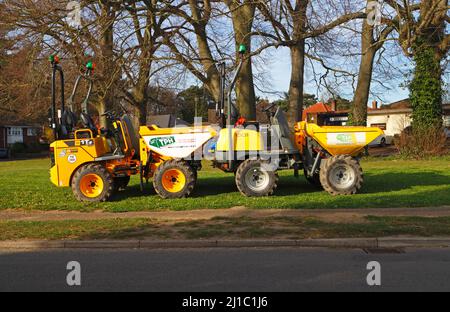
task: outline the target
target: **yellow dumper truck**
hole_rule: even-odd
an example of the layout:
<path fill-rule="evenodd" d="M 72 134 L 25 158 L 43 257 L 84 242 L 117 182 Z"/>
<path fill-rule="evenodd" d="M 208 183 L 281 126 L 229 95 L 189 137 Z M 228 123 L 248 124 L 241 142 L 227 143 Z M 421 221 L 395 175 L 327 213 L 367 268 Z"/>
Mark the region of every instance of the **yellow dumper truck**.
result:
<path fill-rule="evenodd" d="M 53 95 L 51 123 L 56 140 L 51 145 L 51 166 L 50 175 L 52 183 L 60 187 L 71 187 L 77 200 L 90 202 L 107 201 L 118 189 L 127 187 L 131 175 L 140 174 L 142 188 L 145 180 L 152 179 L 155 191 L 163 198 L 180 198 L 190 196 L 196 185 L 197 173 L 202 167 L 202 160 L 207 159 L 222 171 L 234 173 L 237 188 L 245 196 L 269 196 L 276 190 L 279 170 L 292 170 L 296 176 L 302 169 L 308 181 L 322 187 L 332 195 L 348 195 L 357 193 L 363 185 L 363 174 L 358 157 L 367 145 L 384 133 L 379 128 L 357 127 L 321 127 L 315 124 L 300 122 L 290 129 L 283 111 L 273 106 L 266 109 L 270 122 L 267 126 L 240 118 L 231 100 L 231 96 L 242 62 L 238 69 L 225 97 L 225 70 L 222 76 L 222 98 L 216 109 L 221 124 L 213 126 L 196 125 L 192 127 L 170 128 L 160 128 L 154 125 L 141 126 L 137 134 L 127 114 L 119 116 L 111 112 L 104 113 L 112 125 L 109 129 L 98 129 L 84 107 L 78 123 L 72 107 L 65 107 L 62 94 L 61 109 L 56 109 L 55 93 L 56 73 L 60 72 L 62 85 L 64 81 L 62 70 L 55 56 L 51 59 L 53 71 Z M 90 63 L 84 77 L 90 82 L 89 71 Z M 245 47 L 241 47 L 241 53 L 245 54 Z M 224 111 L 227 102 L 227 115 Z M 87 103 L 88 95 L 83 103 Z"/>

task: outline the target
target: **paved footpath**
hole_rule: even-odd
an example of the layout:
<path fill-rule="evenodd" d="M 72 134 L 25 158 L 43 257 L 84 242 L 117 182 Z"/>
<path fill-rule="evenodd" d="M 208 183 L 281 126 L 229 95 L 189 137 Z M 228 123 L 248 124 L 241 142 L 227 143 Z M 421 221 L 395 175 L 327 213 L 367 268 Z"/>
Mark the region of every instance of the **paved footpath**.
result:
<path fill-rule="evenodd" d="M 315 217 L 324 221 L 331 222 L 356 222 L 369 215 L 374 216 L 408 216 L 431 217 L 445 217 L 450 216 L 450 206 L 444 206 L 442 207 L 414 208 L 376 208 L 354 209 L 317 209 L 313 210 L 303 209 L 250 209 L 243 207 L 236 207 L 228 209 L 206 209 L 183 211 L 154 211 L 132 212 L 116 213 L 99 211 L 89 212 L 63 211 L 29 211 L 17 209 L 11 209 L 0 211 L 0 220 L 23 221 L 50 221 L 73 220 L 85 220 L 139 218 L 153 219 L 159 221 L 208 220 L 215 217 L 249 217 L 253 218 L 276 217 Z"/>

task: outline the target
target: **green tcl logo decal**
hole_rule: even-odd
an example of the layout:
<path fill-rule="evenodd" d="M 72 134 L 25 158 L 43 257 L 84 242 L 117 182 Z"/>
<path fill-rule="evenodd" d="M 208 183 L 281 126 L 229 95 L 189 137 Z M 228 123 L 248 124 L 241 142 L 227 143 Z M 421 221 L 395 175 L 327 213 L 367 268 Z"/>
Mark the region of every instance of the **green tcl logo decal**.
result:
<path fill-rule="evenodd" d="M 336 137 L 337 140 L 342 143 L 353 143 L 353 138 L 351 134 L 338 134 Z"/>
<path fill-rule="evenodd" d="M 175 137 L 171 136 L 173 137 L 164 137 L 152 138 L 150 141 L 150 145 L 157 148 L 162 148 L 164 147 L 175 143 Z"/>

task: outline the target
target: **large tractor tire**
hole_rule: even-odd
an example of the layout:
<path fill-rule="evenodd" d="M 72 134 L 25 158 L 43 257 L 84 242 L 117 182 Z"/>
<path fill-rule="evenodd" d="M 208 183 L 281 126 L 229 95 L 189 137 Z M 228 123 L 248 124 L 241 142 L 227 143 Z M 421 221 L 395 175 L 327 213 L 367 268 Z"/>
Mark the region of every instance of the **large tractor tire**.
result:
<path fill-rule="evenodd" d="M 238 190 L 244 195 L 248 197 L 260 197 L 272 195 L 276 188 L 279 180 L 278 174 L 274 170 L 270 170 L 269 165 L 267 162 L 260 160 L 246 160 L 240 164 L 236 172 L 235 179 Z"/>
<path fill-rule="evenodd" d="M 356 194 L 361 189 L 363 182 L 363 171 L 358 161 L 354 157 L 343 155 L 332 157 L 324 161 L 320 171 L 320 182 L 325 190 L 332 195 L 349 195 Z"/>
<path fill-rule="evenodd" d="M 169 160 L 160 165 L 155 172 L 153 179 L 153 185 L 156 192 L 163 198 L 167 199 L 184 198 L 189 196 L 194 189 L 196 182 L 196 176 L 195 172 L 189 164 L 184 161 L 176 160 Z"/>
<path fill-rule="evenodd" d="M 123 177 L 115 177 L 114 180 L 114 191 L 116 192 L 121 190 L 125 190 L 127 187 L 130 181 L 131 176 L 127 176 Z"/>
<path fill-rule="evenodd" d="M 72 190 L 75 196 L 79 201 L 88 202 L 104 202 L 110 199 L 114 192 L 114 181 L 110 172 L 101 164 L 88 164 L 78 169 L 74 175 L 72 181 Z"/>

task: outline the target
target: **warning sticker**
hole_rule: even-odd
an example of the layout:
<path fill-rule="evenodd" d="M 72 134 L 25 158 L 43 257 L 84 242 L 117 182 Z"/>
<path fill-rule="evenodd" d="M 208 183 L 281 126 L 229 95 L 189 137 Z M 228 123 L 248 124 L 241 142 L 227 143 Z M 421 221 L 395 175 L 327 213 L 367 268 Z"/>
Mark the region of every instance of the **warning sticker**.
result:
<path fill-rule="evenodd" d="M 71 154 L 71 155 L 68 156 L 68 162 L 72 164 L 76 162 L 77 160 L 77 159 L 76 155 Z"/>

